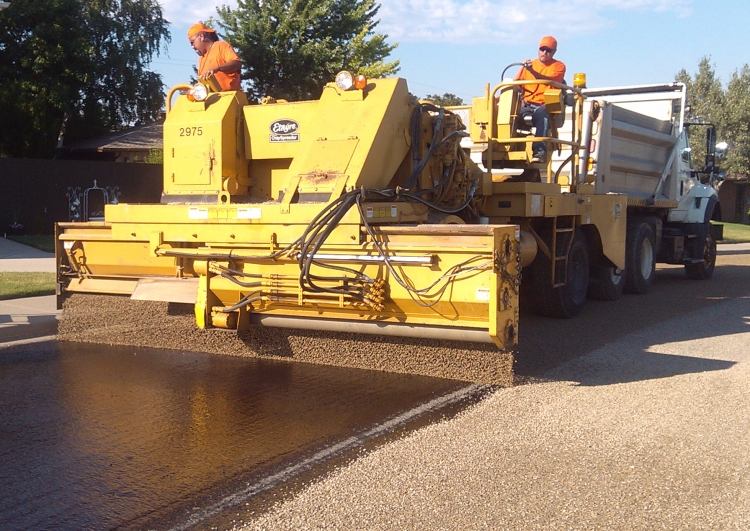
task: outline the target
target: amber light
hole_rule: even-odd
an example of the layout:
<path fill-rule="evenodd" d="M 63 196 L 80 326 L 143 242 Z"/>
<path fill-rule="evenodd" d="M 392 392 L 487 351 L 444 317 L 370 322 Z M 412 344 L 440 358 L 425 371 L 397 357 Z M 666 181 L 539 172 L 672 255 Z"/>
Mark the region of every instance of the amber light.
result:
<path fill-rule="evenodd" d="M 357 75 L 354 79 L 354 86 L 356 89 L 363 90 L 367 85 L 367 78 L 363 75 Z"/>

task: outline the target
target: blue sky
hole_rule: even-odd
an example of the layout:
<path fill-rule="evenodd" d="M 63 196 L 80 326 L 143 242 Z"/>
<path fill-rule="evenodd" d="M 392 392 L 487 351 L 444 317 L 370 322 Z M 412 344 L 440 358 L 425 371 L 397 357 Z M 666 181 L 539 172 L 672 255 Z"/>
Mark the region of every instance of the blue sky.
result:
<path fill-rule="evenodd" d="M 390 58 L 402 60 L 399 75 L 407 79 L 411 92 L 417 95 L 451 92 L 467 101 L 483 93 L 485 83 L 497 83 L 504 68 L 511 63 L 535 57 L 539 40 L 543 35 L 553 34 L 559 42 L 556 58 L 566 63 L 570 83 L 574 72 L 586 72 L 589 87 L 597 87 L 668 82 L 683 68 L 694 75 L 701 57 L 709 56 L 718 76 L 726 84 L 734 72 L 749 63 L 750 35 L 750 0 L 729 0 L 721 2 L 702 0 L 381 0 L 379 32 L 388 34 L 390 43 L 400 43 Z M 237 6 L 233 0 L 161 0 L 165 17 L 171 23 L 172 41 L 167 51 L 154 59 L 152 66 L 169 86 L 188 81 L 197 58 L 185 35 L 190 24 L 216 16 L 216 5 Z"/>

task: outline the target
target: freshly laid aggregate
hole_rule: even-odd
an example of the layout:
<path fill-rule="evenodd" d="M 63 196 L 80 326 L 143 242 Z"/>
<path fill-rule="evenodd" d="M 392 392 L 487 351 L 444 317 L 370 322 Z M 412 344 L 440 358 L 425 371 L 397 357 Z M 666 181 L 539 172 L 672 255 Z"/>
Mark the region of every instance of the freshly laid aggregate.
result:
<path fill-rule="evenodd" d="M 370 530 L 574 530 L 750 530 L 750 297 L 742 297 L 635 332 L 548 372 L 537 383 L 501 389 L 457 417 L 424 428 L 355 460 L 256 518 L 238 512 L 234 530 L 365 529 Z M 695 323 L 711 323 L 710 328 L 695 327 Z"/>
<path fill-rule="evenodd" d="M 687 283 L 680 269 L 662 271 L 660 283 L 648 298 L 625 297 L 614 310 L 602 311 L 596 305 L 584 322 L 544 322 L 532 329 L 547 336 L 543 342 L 526 337 L 526 345 L 547 349 L 548 360 L 568 360 L 527 385 L 499 389 L 454 418 L 421 429 L 361 456 L 302 489 L 274 494 L 281 502 L 259 515 L 234 507 L 235 530 L 360 529 L 491 530 L 749 530 L 750 524 L 750 258 L 738 249 L 721 257 L 722 265 L 710 282 Z M 194 327 L 192 317 L 149 302 L 132 307 L 125 298 L 105 297 L 91 302 L 69 299 L 60 327 L 60 339 L 162 346 L 194 350 L 202 339 L 216 352 L 234 355 L 261 355 L 305 361 L 363 363 L 362 359 L 344 350 L 353 338 L 268 329 L 272 343 L 260 337 L 216 333 L 210 340 Z M 400 342 L 384 337 L 368 352 L 373 367 Z M 319 338 L 332 352 L 294 354 L 291 347 Z M 403 371 L 419 362 L 411 344 L 402 365 Z M 511 358 L 505 358 L 506 373 L 511 373 Z M 611 333 L 613 326 L 628 332 Z M 438 356 L 439 363 L 453 360 Z M 396 362 L 387 370 L 399 370 Z"/>
<path fill-rule="evenodd" d="M 508 386 L 513 384 L 513 355 L 488 344 L 466 344 L 448 341 L 296 330 L 279 328 L 253 327 L 239 335 L 231 331 L 198 329 L 190 306 L 144 301 L 135 301 L 128 298 L 108 295 L 84 295 L 74 294 L 66 300 L 58 329 L 58 339 L 106 344 L 139 346 L 204 352 L 238 356 L 271 358 L 439 377 Z"/>

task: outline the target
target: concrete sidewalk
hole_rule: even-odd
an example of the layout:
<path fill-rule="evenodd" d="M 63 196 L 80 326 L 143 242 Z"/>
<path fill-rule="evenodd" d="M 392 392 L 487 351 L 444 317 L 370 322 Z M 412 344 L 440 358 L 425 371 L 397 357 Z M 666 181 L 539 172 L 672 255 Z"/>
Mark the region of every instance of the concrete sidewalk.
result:
<path fill-rule="evenodd" d="M 48 296 L 34 297 L 0 301 L 0 348 L 10 342 L 26 339 L 56 334 L 60 311 L 56 310 L 56 298 L 53 294 Z M 55 272 L 55 261 L 53 253 L 48 253 L 0 237 L 0 272 Z"/>
<path fill-rule="evenodd" d="M 57 334 L 58 321 L 61 311 L 56 310 L 56 295 L 24 298 L 0 301 L 0 348 L 11 342 L 26 339 Z"/>
<path fill-rule="evenodd" d="M 0 238 L 0 272 L 55 272 L 55 264 L 54 253 L 48 253 L 4 238 Z"/>

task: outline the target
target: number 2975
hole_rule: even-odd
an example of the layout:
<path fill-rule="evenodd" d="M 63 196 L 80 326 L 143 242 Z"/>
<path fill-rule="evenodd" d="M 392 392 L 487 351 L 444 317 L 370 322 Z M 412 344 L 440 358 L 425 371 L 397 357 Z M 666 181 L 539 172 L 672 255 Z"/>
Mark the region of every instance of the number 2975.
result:
<path fill-rule="evenodd" d="M 179 136 L 181 137 L 198 136 L 202 136 L 203 132 L 202 127 L 198 126 L 199 127 L 179 127 Z"/>

